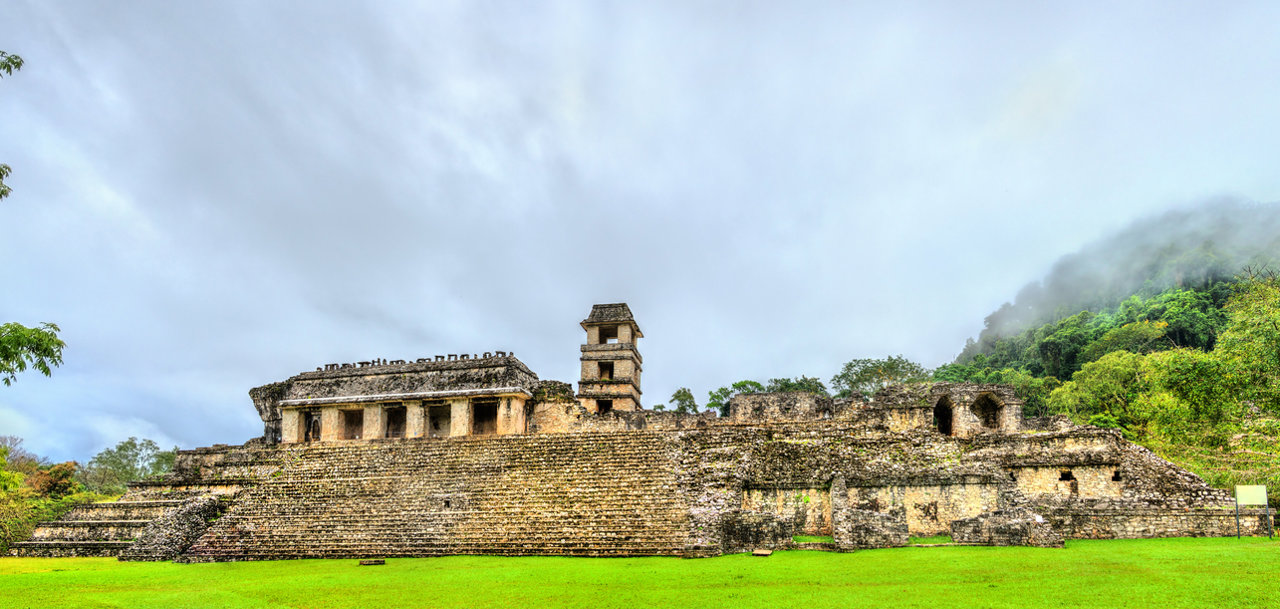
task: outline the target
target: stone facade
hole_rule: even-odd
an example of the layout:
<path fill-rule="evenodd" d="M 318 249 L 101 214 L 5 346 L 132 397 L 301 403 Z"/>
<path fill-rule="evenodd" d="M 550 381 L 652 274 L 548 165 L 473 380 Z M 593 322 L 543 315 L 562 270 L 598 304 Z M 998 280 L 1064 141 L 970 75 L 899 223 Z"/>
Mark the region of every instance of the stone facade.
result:
<path fill-rule="evenodd" d="M 161 480 L 134 483 L 121 501 L 78 507 L 60 521 L 40 524 L 30 541 L 14 544 L 15 555 L 115 556 L 138 560 L 208 561 L 485 554 L 608 556 L 665 555 L 693 557 L 760 549 L 808 548 L 841 551 L 905 545 L 909 536 L 951 532 L 959 543 L 1061 545 L 1061 539 L 1235 534 L 1235 507 L 1229 495 L 1111 431 L 1053 419 L 1022 421 L 1022 405 L 1008 386 L 945 383 L 889 387 L 869 399 L 836 399 L 805 394 L 745 394 L 730 401 L 730 417 L 645 410 L 639 407 L 639 329 L 626 305 L 598 305 L 582 324 L 587 333 L 578 393 L 567 383 L 542 380 L 508 352 L 328 366 L 250 391 L 264 425 L 264 436 L 241 446 L 217 446 L 178 452 L 174 470 Z M 1261 509 L 1240 510 L 1243 534 L 1266 534 L 1267 517 Z M 800 544 L 797 535 L 831 537 L 830 542 Z"/>

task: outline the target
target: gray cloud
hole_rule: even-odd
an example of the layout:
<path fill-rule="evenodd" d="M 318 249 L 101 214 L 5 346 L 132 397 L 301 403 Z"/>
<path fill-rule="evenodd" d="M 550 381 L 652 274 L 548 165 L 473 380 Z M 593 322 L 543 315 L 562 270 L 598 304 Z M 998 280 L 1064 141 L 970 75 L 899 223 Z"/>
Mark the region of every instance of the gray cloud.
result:
<path fill-rule="evenodd" d="M 650 3 L 447 3 L 364 8 L 281 3 L 29 3 L 5 10 L 0 46 L 27 59 L 24 71 L 0 81 L 0 159 L 13 166 L 14 196 L 0 204 L 0 320 L 60 322 L 68 343 L 67 364 L 50 379 L 26 377 L 0 393 L 0 433 L 18 433 L 39 453 L 82 459 L 129 432 L 190 446 L 243 440 L 257 432 L 246 389 L 329 361 L 512 349 L 544 378 L 576 380 L 579 322 L 594 302 L 628 301 L 645 331 L 646 402 L 658 403 L 681 385 L 704 391 L 741 378 L 807 374 L 827 378 L 848 358 L 902 353 L 933 366 L 952 358 L 989 312 L 1066 253 L 1148 214 L 1217 195 L 1280 201 L 1280 178 L 1271 167 L 1280 141 L 1277 11 L 1272 5 L 888 6 Z"/>

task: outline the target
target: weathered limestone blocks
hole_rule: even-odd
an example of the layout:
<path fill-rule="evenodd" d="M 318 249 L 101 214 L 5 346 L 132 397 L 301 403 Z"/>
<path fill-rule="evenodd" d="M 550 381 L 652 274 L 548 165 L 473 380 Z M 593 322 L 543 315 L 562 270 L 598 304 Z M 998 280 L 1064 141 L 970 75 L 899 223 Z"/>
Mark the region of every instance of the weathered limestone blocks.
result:
<path fill-rule="evenodd" d="M 119 555 L 119 560 L 130 561 L 168 561 L 176 558 L 204 533 L 211 521 L 221 513 L 221 504 L 217 498 L 210 496 L 202 496 L 185 500 L 182 505 L 147 524 L 138 534 L 133 544 Z"/>
<path fill-rule="evenodd" d="M 985 513 L 972 518 L 957 520 L 951 523 L 951 534 L 954 542 L 963 544 L 1011 546 L 1063 547 L 1063 538 L 1044 517 L 1025 508 L 1015 508 Z"/>
<path fill-rule="evenodd" d="M 792 536 L 796 533 L 795 518 L 771 512 L 748 510 L 736 510 L 724 514 L 720 524 L 720 553 L 733 553 L 746 552 L 758 549 L 780 549 L 793 545 Z"/>
<path fill-rule="evenodd" d="M 1052 526 L 1066 537 L 1076 539 L 1106 539 L 1184 537 L 1229 537 L 1238 534 L 1235 508 L 1176 508 L 1113 506 L 1082 502 L 1062 502 L 1057 505 L 1037 506 L 1036 510 L 1041 513 Z M 1240 514 L 1240 533 L 1245 536 L 1266 536 L 1268 532 L 1266 513 L 1263 509 L 1241 509 Z"/>
<path fill-rule="evenodd" d="M 786 392 L 784 393 L 767 393 L 739 394 L 730 399 L 730 419 L 737 422 L 747 422 L 818 420 L 831 419 L 836 414 L 832 398 L 805 392 Z"/>
<path fill-rule="evenodd" d="M 909 543 L 909 535 L 904 506 L 897 506 L 888 512 L 880 512 L 847 507 L 833 511 L 833 538 L 837 547 L 842 550 L 900 547 L 905 546 Z"/>

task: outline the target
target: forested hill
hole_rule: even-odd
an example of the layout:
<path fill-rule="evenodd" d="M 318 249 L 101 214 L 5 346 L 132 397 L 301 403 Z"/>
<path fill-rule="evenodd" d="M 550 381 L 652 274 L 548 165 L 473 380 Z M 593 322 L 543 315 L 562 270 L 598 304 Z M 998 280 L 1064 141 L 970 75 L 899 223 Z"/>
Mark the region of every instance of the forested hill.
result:
<path fill-rule="evenodd" d="M 1044 281 L 1024 288 L 1016 300 L 991 315 L 978 341 L 970 341 L 956 361 L 932 371 L 933 380 L 1013 384 L 1029 416 L 1066 415 L 1078 422 L 1113 428 L 1222 487 L 1240 483 L 1269 485 L 1272 503 L 1280 506 L 1280 273 L 1280 205 L 1217 203 L 1144 221 L 1060 261 Z"/>
<path fill-rule="evenodd" d="M 976 340 L 967 343 L 955 363 L 966 364 L 978 355 L 994 356 L 1000 348 L 998 341 L 1086 311 L 1094 313 L 1115 310 L 1135 296 L 1145 301 L 1171 288 L 1183 288 L 1205 294 L 1220 306 L 1225 293 L 1214 284 L 1232 281 L 1245 267 L 1276 266 L 1280 258 L 1280 205 L 1218 201 L 1137 221 L 1127 228 L 1060 259 L 1042 281 L 1033 281 L 1021 289 L 1014 300 L 985 317 L 985 327 Z"/>

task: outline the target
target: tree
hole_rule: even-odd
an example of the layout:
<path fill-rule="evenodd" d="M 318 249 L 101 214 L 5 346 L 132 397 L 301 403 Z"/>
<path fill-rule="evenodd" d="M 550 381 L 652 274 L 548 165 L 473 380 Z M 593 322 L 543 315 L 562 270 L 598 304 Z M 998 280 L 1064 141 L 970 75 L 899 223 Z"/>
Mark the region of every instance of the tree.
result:
<path fill-rule="evenodd" d="M 43 323 L 38 327 L 31 328 L 12 322 L 0 325 L 0 382 L 7 386 L 11 385 L 17 375 L 31 367 L 46 376 L 50 376 L 52 367 L 62 365 L 62 351 L 66 344 L 56 334 L 61 330 L 53 323 Z"/>
<path fill-rule="evenodd" d="M 926 381 L 929 377 L 929 371 L 923 366 L 900 355 L 896 355 L 881 359 L 855 359 L 845 363 L 840 372 L 831 378 L 831 386 L 837 397 L 849 397 L 856 393 L 870 396 L 880 389 L 896 383 L 908 383 Z"/>
<path fill-rule="evenodd" d="M 20 70 L 23 64 L 23 59 L 19 56 L 0 51 L 0 71 L 7 75 L 11 75 L 14 70 Z M 3 199 L 9 195 L 11 191 L 9 187 L 5 185 L 3 180 L 10 174 L 11 169 L 7 164 L 0 163 L 0 199 Z"/>
<path fill-rule="evenodd" d="M 675 412 L 688 414 L 692 414 L 697 412 L 699 408 L 690 389 L 682 387 L 674 392 L 670 399 L 674 407 Z"/>
<path fill-rule="evenodd" d="M 5 446 L 0 446 L 0 494 L 7 493 L 21 488 L 24 480 L 23 474 L 10 470 L 8 460 L 9 448 Z"/>
<path fill-rule="evenodd" d="M 7 386 L 12 384 L 16 374 L 32 367 L 47 376 L 51 375 L 51 368 L 62 363 L 61 352 L 65 344 L 56 336 L 59 329 L 56 325 L 48 323 L 32 328 L 15 323 L 0 324 L 0 382 Z M 23 61 L 19 56 L 0 51 L 0 71 L 5 75 L 11 75 L 13 71 L 22 69 Z M 5 199 L 12 190 L 2 181 L 11 174 L 11 168 L 7 165 L 0 163 L 0 199 Z"/>
<path fill-rule="evenodd" d="M 31 475 L 40 469 L 49 465 L 50 461 L 46 458 L 35 454 L 22 447 L 24 441 L 21 437 L 10 435 L 0 436 L 0 447 L 7 449 L 8 453 L 8 462 L 7 469 L 27 475 Z"/>
<path fill-rule="evenodd" d="M 28 485 L 39 495 L 55 499 L 60 498 L 81 491 L 83 486 L 74 479 L 80 467 L 73 461 L 53 465 L 37 470 L 27 481 Z"/>
<path fill-rule="evenodd" d="M 818 378 L 801 376 L 794 379 L 788 378 L 778 378 L 770 379 L 765 388 L 765 392 L 770 393 L 797 392 L 806 392 L 824 396 L 828 396 L 829 394 L 825 386 Z"/>
<path fill-rule="evenodd" d="M 92 491 L 113 494 L 124 493 L 127 482 L 159 475 L 171 470 L 177 447 L 170 451 L 162 451 L 153 440 L 131 437 L 112 448 L 105 449 L 94 456 L 81 474 L 81 482 Z"/>

